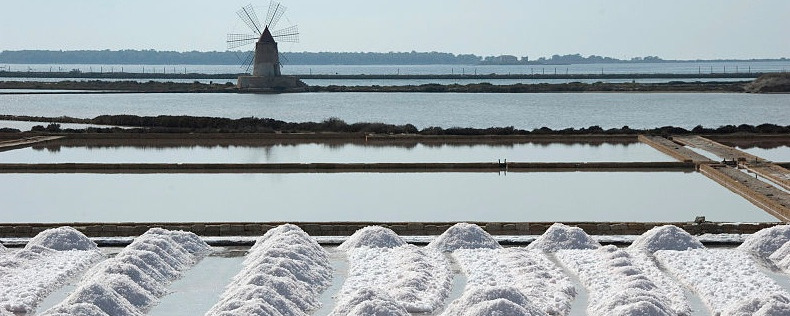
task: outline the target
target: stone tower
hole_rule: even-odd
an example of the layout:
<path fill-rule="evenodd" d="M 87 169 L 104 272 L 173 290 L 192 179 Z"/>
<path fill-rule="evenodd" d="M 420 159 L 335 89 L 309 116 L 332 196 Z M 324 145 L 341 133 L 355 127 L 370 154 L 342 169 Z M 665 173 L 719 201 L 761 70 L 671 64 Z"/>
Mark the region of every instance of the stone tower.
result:
<path fill-rule="evenodd" d="M 268 27 L 266 27 L 256 44 L 253 66 L 253 76 L 268 77 L 276 77 L 281 76 L 279 59 L 278 44 L 274 39 Z"/>

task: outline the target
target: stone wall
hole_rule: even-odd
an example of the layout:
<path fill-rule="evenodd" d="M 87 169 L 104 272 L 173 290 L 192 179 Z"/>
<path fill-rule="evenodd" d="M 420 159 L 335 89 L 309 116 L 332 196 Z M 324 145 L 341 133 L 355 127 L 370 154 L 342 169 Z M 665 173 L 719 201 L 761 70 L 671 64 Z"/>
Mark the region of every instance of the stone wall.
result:
<path fill-rule="evenodd" d="M 260 236 L 270 229 L 284 223 L 265 223 L 107 223 L 17 224 L 0 224 L 0 238 L 21 238 L 32 237 L 45 229 L 63 226 L 71 226 L 90 237 L 128 237 L 141 235 L 150 228 L 159 227 L 174 230 L 183 230 L 193 232 L 201 236 Z M 750 234 L 764 228 L 771 227 L 780 223 L 697 223 L 683 222 L 661 223 L 611 222 L 578 222 L 565 224 L 582 228 L 590 235 L 639 235 L 654 227 L 669 224 L 680 227 L 692 234 L 719 233 Z M 349 236 L 357 230 L 370 225 L 378 225 L 390 228 L 400 235 L 406 236 L 415 235 L 438 235 L 456 223 L 430 222 L 397 222 L 383 223 L 361 222 L 336 222 L 330 223 L 306 222 L 304 223 L 295 223 L 312 236 Z M 476 222 L 492 235 L 540 235 L 554 223 L 546 222 Z"/>

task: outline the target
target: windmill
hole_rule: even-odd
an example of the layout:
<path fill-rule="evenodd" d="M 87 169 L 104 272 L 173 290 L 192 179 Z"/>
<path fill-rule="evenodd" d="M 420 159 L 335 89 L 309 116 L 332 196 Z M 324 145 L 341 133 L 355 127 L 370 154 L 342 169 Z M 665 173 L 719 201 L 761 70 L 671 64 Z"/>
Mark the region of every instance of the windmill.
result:
<path fill-rule="evenodd" d="M 271 1 L 263 25 L 259 19 L 251 3 L 237 11 L 237 15 L 249 28 L 252 33 L 242 34 L 228 34 L 226 42 L 229 50 L 236 49 L 254 43 L 254 50 L 246 53 L 242 65 L 248 74 L 252 67 L 252 76 L 239 76 L 238 88 L 248 89 L 289 88 L 306 86 L 295 77 L 282 76 L 280 69 L 281 68 L 280 57 L 278 49 L 278 42 L 287 42 L 296 43 L 299 39 L 298 27 L 294 25 L 279 29 L 276 29 L 278 23 L 286 12 L 287 8 L 278 2 Z"/>

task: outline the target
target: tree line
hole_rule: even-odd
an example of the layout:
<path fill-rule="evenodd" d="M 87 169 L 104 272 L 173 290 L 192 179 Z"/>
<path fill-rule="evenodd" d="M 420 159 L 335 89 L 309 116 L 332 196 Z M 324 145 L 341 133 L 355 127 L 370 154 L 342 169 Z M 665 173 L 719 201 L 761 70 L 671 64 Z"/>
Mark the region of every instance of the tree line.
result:
<path fill-rule="evenodd" d="M 635 57 L 627 60 L 591 55 L 586 57 L 579 54 L 557 55 L 530 60 L 529 57 L 517 57 L 509 55 L 491 56 L 480 56 L 472 54 L 457 54 L 438 52 L 410 52 L 282 52 L 283 63 L 294 65 L 412 65 L 445 64 L 471 65 L 484 64 L 534 64 L 538 65 L 565 64 L 666 62 L 671 60 L 664 60 L 657 56 Z M 0 51 L 0 64 L 68 64 L 173 65 L 239 65 L 248 52 L 242 51 L 211 51 L 207 52 L 193 51 L 186 52 L 145 50 L 78 50 L 74 51 L 34 50 L 21 50 L 17 51 Z"/>
<path fill-rule="evenodd" d="M 346 133 L 391 134 L 446 135 L 463 135 L 467 136 L 482 135 L 609 135 L 638 134 L 663 135 L 755 133 L 764 134 L 783 134 L 790 133 L 790 127 L 773 124 L 749 125 L 729 125 L 712 128 L 697 126 L 689 130 L 681 127 L 668 126 L 646 129 L 633 129 L 627 126 L 606 129 L 599 126 L 592 126 L 584 128 L 573 128 L 555 129 L 544 127 L 530 130 L 516 128 L 512 126 L 481 128 L 452 127 L 448 128 L 432 126 L 420 129 L 412 124 L 399 125 L 373 122 L 348 123 L 338 118 L 329 118 L 319 122 L 289 122 L 268 118 L 249 117 L 236 119 L 214 117 L 172 116 L 103 115 L 88 119 L 65 117 L 45 117 L 0 115 L 0 120 L 8 120 L 52 122 L 46 126 L 38 125 L 31 130 L 39 132 L 112 133 L 306 133 Z M 130 129 L 123 129 L 115 127 L 101 128 L 92 127 L 79 130 L 62 129 L 58 123 L 74 123 L 134 127 Z M 7 133 L 17 133 L 21 131 L 7 128 L 0 131 Z"/>

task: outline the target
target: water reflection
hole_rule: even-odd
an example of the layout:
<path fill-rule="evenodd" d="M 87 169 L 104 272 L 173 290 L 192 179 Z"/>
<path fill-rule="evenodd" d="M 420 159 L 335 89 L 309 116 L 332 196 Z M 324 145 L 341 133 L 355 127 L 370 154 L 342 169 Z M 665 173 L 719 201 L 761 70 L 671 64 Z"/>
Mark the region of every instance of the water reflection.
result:
<path fill-rule="evenodd" d="M 429 141 L 407 140 L 390 141 L 334 140 L 310 141 L 302 140 L 220 139 L 65 139 L 0 153 L 0 162 L 11 163 L 65 163 L 69 162 L 104 163 L 183 163 L 187 162 L 202 163 L 304 163 L 327 162 L 343 163 L 406 162 L 488 162 L 503 159 L 514 162 L 609 162 L 632 161 L 673 161 L 671 158 L 641 143 L 624 140 L 584 142 L 528 141 L 489 141 L 481 143 L 458 141 Z"/>
<path fill-rule="evenodd" d="M 140 222 L 227 221 L 567 221 L 691 221 L 696 216 L 703 216 L 712 221 L 776 221 L 773 217 L 714 182 L 697 173 L 665 172 L 575 172 L 559 173 L 536 172 L 532 173 L 509 173 L 505 176 L 494 173 L 373 173 L 263 174 L 0 174 L 0 189 L 4 193 L 3 210 L 0 214 L 0 222 Z"/>

